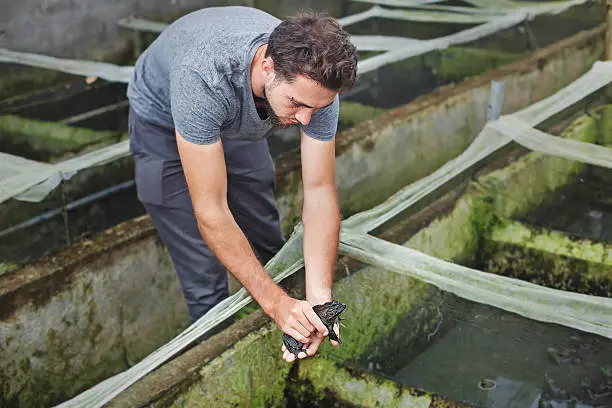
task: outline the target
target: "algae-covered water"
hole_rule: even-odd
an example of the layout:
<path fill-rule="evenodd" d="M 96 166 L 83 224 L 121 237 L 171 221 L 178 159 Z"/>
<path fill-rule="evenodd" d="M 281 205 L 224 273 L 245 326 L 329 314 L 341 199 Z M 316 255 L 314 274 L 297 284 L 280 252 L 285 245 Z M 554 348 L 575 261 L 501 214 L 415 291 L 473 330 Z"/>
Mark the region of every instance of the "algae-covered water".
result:
<path fill-rule="evenodd" d="M 551 324 L 546 324 L 528 319 L 487 306 L 465 301 L 449 295 L 444 305 L 440 307 L 441 325 L 434 331 L 422 335 L 426 346 L 413 355 L 397 355 L 392 361 L 377 361 L 374 368 L 382 374 L 402 383 L 435 393 L 450 399 L 479 407 L 495 408 L 584 407 L 612 407 L 612 341 L 598 336 Z"/>

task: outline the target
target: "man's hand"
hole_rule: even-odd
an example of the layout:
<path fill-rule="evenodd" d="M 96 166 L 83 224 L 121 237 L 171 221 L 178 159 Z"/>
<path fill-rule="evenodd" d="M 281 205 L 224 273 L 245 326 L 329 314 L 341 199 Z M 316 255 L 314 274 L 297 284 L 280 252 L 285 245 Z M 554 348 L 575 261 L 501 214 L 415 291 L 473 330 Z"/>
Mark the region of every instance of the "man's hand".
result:
<path fill-rule="evenodd" d="M 302 343 L 311 343 L 313 334 L 318 333 L 322 336 L 328 335 L 327 330 L 309 302 L 298 300 L 286 295 L 277 303 L 272 317 L 279 328 L 285 333 Z"/>
<path fill-rule="evenodd" d="M 298 337 L 292 336 L 297 340 L 303 343 L 307 351 L 306 353 L 300 352 L 297 357 L 301 359 L 314 356 L 318 350 L 319 347 L 328 334 L 326 327 L 321 323 L 320 319 L 312 309 L 315 304 L 321 304 L 326 302 L 316 302 L 313 304 L 306 302 L 311 311 L 315 314 L 323 329 L 318 329 L 312 333 L 308 341 L 301 341 Z M 282 343 L 281 349 L 283 353 L 283 359 L 290 363 L 296 360 L 296 355 L 287 350 L 286 346 Z M 333 328 L 339 339 L 340 337 L 339 326 L 337 322 Z M 338 346 L 338 341 L 330 340 L 331 344 L 334 346 Z"/>

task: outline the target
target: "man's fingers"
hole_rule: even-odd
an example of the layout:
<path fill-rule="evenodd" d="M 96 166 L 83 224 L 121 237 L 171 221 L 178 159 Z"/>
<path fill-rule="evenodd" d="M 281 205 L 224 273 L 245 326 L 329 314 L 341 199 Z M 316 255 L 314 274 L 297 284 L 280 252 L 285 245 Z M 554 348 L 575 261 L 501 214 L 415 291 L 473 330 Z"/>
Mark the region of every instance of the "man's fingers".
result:
<path fill-rule="evenodd" d="M 303 343 L 309 341 L 309 339 L 314 331 L 313 327 L 310 331 L 301 321 L 297 321 L 293 324 L 293 328 L 297 331 L 303 336 L 304 340 L 299 340 Z"/>
<path fill-rule="evenodd" d="M 309 344 L 307 348 L 307 352 L 309 356 L 313 356 L 317 351 L 324 338 L 321 334 L 317 336 L 313 336 L 311 343 Z"/>
<path fill-rule="evenodd" d="M 312 308 L 313 307 L 309 307 L 304 309 L 304 311 L 309 321 L 313 324 L 315 329 L 325 336 L 328 335 L 328 330 L 322 322 L 318 315 L 316 314 Z"/>
<path fill-rule="evenodd" d="M 298 319 L 303 326 L 311 333 L 317 329 L 313 322 L 311 322 L 311 315 L 313 314 L 318 317 L 314 312 L 312 308 L 308 302 L 302 301 L 301 303 L 302 307 Z"/>
<path fill-rule="evenodd" d="M 302 343 L 306 343 L 309 341 L 308 337 L 303 335 L 294 328 L 289 328 L 285 333 L 292 337 L 298 341 Z"/>
<path fill-rule="evenodd" d="M 287 352 L 283 355 L 284 360 L 290 363 L 291 361 L 292 363 L 295 359 L 295 355 L 291 353 Z"/>

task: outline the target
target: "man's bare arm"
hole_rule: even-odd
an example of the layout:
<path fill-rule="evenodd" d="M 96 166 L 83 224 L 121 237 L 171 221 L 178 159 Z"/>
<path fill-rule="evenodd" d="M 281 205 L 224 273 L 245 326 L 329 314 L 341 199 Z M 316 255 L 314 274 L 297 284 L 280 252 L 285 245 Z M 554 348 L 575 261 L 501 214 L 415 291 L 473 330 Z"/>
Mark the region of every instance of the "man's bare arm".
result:
<path fill-rule="evenodd" d="M 335 152 L 334 141 L 320 141 L 312 138 L 302 133 L 301 144 L 302 173 L 304 193 L 303 217 L 304 227 L 304 254 L 306 273 L 306 287 L 307 299 L 312 305 L 323 303 L 332 299 L 332 290 L 333 272 L 337 254 L 340 225 L 340 215 L 335 188 L 334 169 Z"/>
<path fill-rule="evenodd" d="M 288 296 L 271 278 L 255 256 L 244 234 L 235 221 L 227 203 L 227 177 L 222 142 L 205 145 L 199 145 L 188 142 L 177 133 L 177 144 L 193 205 L 199 229 L 205 241 L 221 262 L 242 284 L 270 317 L 274 319 L 281 330 L 299 340 L 307 341 L 310 334 L 314 329 L 325 330 L 320 320 L 306 302 L 301 302 Z"/>

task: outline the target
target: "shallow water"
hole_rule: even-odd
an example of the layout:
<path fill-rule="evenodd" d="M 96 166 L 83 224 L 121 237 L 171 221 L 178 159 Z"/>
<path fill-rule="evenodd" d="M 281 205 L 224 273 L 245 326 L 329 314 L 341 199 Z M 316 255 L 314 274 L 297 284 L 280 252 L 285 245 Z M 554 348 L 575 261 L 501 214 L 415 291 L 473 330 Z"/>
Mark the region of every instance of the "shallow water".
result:
<path fill-rule="evenodd" d="M 411 356 L 403 351 L 391 361 L 387 359 L 377 361 L 368 368 L 404 384 L 420 388 L 459 402 L 464 402 L 474 406 L 491 408 L 556 407 L 612 407 L 612 340 L 556 325 L 534 321 L 484 305 L 476 304 L 448 295 L 445 304 L 440 307 L 441 325 L 435 332 L 423 334 L 422 343 L 426 347 L 418 347 Z M 397 350 L 405 350 L 400 343 L 391 347 Z M 610 394 L 597 396 L 601 392 Z"/>

